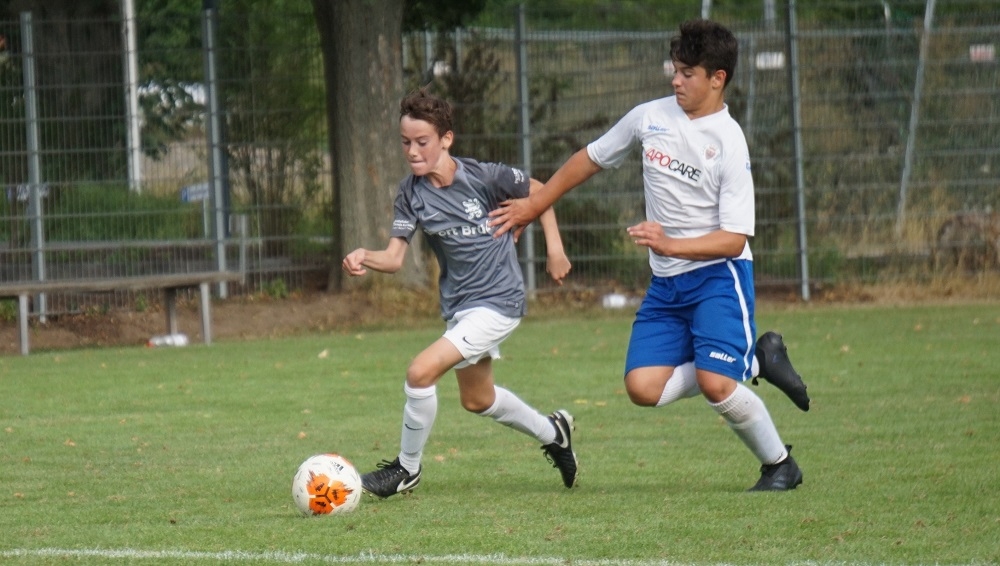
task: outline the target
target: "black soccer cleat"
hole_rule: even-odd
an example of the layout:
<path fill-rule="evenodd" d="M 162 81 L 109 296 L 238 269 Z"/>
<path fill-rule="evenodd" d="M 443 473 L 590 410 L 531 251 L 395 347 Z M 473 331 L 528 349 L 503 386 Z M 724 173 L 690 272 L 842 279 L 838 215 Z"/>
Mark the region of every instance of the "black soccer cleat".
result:
<path fill-rule="evenodd" d="M 572 488 L 576 483 L 577 479 L 578 461 L 571 444 L 571 434 L 574 429 L 574 419 L 566 410 L 557 410 L 548 417 L 557 431 L 555 442 L 542 446 L 546 458 L 554 467 L 559 469 L 564 485 L 568 488 Z"/>
<path fill-rule="evenodd" d="M 790 453 L 792 446 L 786 444 L 787 458 L 775 464 L 760 466 L 761 477 L 755 485 L 747 491 L 785 491 L 794 489 L 804 481 L 802 472 Z"/>
<path fill-rule="evenodd" d="M 756 345 L 756 356 L 760 366 L 760 377 L 765 379 L 786 394 L 798 408 L 805 412 L 809 410 L 810 399 L 807 393 L 807 387 L 793 367 L 787 354 L 787 349 L 783 343 L 782 336 L 774 332 L 768 331 L 759 338 Z M 753 377 L 752 384 L 758 385 L 757 377 Z"/>
<path fill-rule="evenodd" d="M 398 457 L 392 461 L 384 460 L 376 465 L 378 469 L 361 476 L 363 491 L 380 498 L 386 498 L 401 492 L 411 492 L 420 482 L 422 469 L 412 475 L 401 465 Z"/>

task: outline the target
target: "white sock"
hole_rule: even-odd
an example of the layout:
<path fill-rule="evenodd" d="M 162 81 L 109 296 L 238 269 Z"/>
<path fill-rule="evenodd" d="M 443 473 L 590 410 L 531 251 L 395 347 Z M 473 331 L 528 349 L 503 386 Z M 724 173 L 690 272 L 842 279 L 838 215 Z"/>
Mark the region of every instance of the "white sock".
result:
<path fill-rule="evenodd" d="M 548 417 L 541 414 L 523 401 L 510 391 L 495 385 L 495 401 L 491 407 L 478 415 L 488 417 L 499 423 L 536 438 L 541 444 L 546 445 L 555 441 L 555 429 Z"/>
<path fill-rule="evenodd" d="M 404 385 L 404 391 L 406 398 L 403 414 L 403 422 L 401 438 L 401 451 L 399 455 L 400 464 L 412 474 L 417 473 L 420 469 L 423 449 L 428 439 L 436 417 L 438 402 L 436 394 L 436 386 L 425 388 L 412 388 L 408 385 Z"/>
<path fill-rule="evenodd" d="M 762 400 L 746 386 L 739 383 L 732 395 L 720 403 L 708 403 L 712 408 L 725 419 L 729 426 L 758 459 L 763 464 L 772 464 L 780 462 L 787 456 L 787 451 Z"/>
<path fill-rule="evenodd" d="M 667 381 L 660 398 L 656 405 L 658 407 L 662 407 L 679 399 L 692 397 L 700 394 L 700 389 L 697 382 L 696 370 L 693 362 L 688 362 L 674 368 L 673 374 Z"/>

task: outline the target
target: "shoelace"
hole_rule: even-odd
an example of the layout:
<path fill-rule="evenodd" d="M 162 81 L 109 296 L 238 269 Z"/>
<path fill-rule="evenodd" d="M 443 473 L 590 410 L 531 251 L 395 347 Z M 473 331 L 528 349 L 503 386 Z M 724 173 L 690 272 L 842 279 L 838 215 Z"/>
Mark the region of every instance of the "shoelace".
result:
<path fill-rule="evenodd" d="M 403 474 L 407 477 L 411 476 L 406 469 L 392 461 L 383 460 L 383 461 L 376 464 L 377 470 L 372 473 L 372 477 L 379 480 L 383 480 L 388 478 L 392 478 L 399 474 Z"/>

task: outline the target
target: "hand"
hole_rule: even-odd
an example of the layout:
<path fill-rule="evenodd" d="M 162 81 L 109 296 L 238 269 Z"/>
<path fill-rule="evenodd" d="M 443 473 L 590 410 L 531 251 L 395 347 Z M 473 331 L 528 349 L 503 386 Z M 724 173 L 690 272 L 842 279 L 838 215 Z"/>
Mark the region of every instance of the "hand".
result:
<path fill-rule="evenodd" d="M 669 242 L 669 238 L 665 234 L 662 227 L 659 223 L 651 221 L 644 221 L 636 225 L 627 228 L 627 233 L 636 245 L 643 246 L 648 248 L 659 255 L 667 255 L 666 248 Z"/>
<path fill-rule="evenodd" d="M 342 269 L 351 276 L 361 276 L 366 274 L 367 272 L 363 264 L 366 256 L 366 250 L 362 248 L 359 248 L 346 256 L 342 262 Z"/>
<path fill-rule="evenodd" d="M 490 219 L 489 226 L 498 228 L 493 232 L 493 237 L 497 238 L 509 231 L 515 230 L 515 236 L 519 236 L 521 231 L 532 221 L 536 219 L 538 215 L 530 204 L 529 198 L 507 200 L 500 203 L 499 207 L 489 212 Z"/>
<path fill-rule="evenodd" d="M 572 267 L 571 263 L 565 253 L 552 253 L 547 257 L 546 271 L 553 280 L 562 287 L 564 278 L 568 275 Z"/>

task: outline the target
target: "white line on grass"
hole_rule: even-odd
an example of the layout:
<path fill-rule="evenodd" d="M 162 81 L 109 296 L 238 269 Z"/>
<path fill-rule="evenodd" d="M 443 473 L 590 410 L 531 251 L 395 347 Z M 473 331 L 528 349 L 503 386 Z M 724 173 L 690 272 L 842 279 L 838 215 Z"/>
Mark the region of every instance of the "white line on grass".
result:
<path fill-rule="evenodd" d="M 266 562 L 284 564 L 292 564 L 304 562 L 320 562 L 332 564 L 468 564 L 514 566 L 564 566 L 569 563 L 578 566 L 687 566 L 682 563 L 662 560 L 573 559 L 550 557 L 514 557 L 501 554 L 491 555 L 443 555 L 439 556 L 362 553 L 357 555 L 343 556 L 303 553 L 229 551 L 215 552 L 121 549 L 72 549 L 42 548 L 38 549 L 16 549 L 0 551 L 0 558 L 39 558 L 43 557 L 115 559 L 135 560 L 139 559 L 162 560 L 207 560 L 229 562 Z"/>
<path fill-rule="evenodd" d="M 207 560 L 221 562 L 265 562 L 283 564 L 293 564 L 305 562 L 336 564 L 461 564 L 512 566 L 637 566 L 693 566 L 695 563 L 684 563 L 664 560 L 618 559 L 576 559 L 552 557 L 518 557 L 501 554 L 487 555 L 462 554 L 458 555 L 412 555 L 365 553 L 343 556 L 309 553 L 232 551 L 208 552 L 173 550 L 101 549 L 74 549 L 42 548 L 0 550 L 0 558 L 94 558 L 104 561 L 112 559 L 137 560 L 183 560 L 188 561 Z M 805 561 L 791 564 L 791 566 L 871 566 L 866 563 L 823 562 Z M 994 563 L 970 562 L 967 566 L 999 566 Z M 727 563 L 713 563 L 705 566 L 733 566 Z"/>

